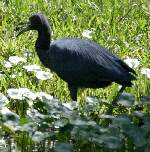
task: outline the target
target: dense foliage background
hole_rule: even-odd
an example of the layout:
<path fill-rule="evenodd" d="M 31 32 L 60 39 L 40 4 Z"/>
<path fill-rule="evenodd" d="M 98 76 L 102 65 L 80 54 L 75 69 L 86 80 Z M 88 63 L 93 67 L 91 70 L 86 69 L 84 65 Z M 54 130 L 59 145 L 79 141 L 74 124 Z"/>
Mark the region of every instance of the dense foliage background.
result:
<path fill-rule="evenodd" d="M 20 0 L 1 0 L 0 3 L 0 93 L 0 151 L 18 151 L 51 152 L 49 151 L 64 152 L 79 151 L 84 152 L 117 151 L 122 152 L 124 151 L 149 152 L 150 146 L 150 88 L 150 1 L 146 0 L 125 0 L 121 1 L 117 0 L 45 0 L 28 0 L 24 1 Z M 127 88 L 120 98 L 117 106 L 113 108 L 113 112 L 108 115 L 107 109 L 111 107 L 111 102 L 120 87 L 116 84 L 104 89 L 81 89 L 78 94 L 79 100 L 78 105 L 74 105 L 70 100 L 69 93 L 65 82 L 59 79 L 56 74 L 43 67 L 39 61 L 35 51 L 34 46 L 37 37 L 37 33 L 33 31 L 28 32 L 16 38 L 19 26 L 18 22 L 28 20 L 29 16 L 39 11 L 48 17 L 52 32 L 52 41 L 64 37 L 77 37 L 86 39 L 90 39 L 109 49 L 137 71 L 137 80 L 131 88 Z"/>

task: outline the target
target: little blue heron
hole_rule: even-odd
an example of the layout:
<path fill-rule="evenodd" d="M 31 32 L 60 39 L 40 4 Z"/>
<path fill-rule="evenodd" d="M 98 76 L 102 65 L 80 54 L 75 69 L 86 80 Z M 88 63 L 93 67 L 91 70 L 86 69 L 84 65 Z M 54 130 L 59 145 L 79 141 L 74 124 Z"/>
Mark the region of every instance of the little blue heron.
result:
<path fill-rule="evenodd" d="M 46 17 L 40 13 L 36 13 L 30 17 L 28 22 L 22 22 L 22 24 L 27 24 L 28 26 L 20 30 L 19 35 L 27 31 L 32 30 L 36 30 L 38 33 L 38 37 L 35 44 L 35 49 L 40 60 L 44 66 L 50 69 L 56 73 L 60 78 L 67 82 L 71 97 L 73 101 L 77 101 L 77 92 L 78 88 L 103 88 L 109 85 L 113 82 L 119 83 L 123 87 L 119 91 L 117 96 L 128 86 L 129 88 L 132 84 L 131 80 L 137 80 L 133 74 L 136 72 L 120 59 L 111 53 L 106 49 L 102 47 L 96 43 L 91 41 L 78 38 L 64 38 L 56 40 L 51 43 L 51 32 L 48 21 Z"/>

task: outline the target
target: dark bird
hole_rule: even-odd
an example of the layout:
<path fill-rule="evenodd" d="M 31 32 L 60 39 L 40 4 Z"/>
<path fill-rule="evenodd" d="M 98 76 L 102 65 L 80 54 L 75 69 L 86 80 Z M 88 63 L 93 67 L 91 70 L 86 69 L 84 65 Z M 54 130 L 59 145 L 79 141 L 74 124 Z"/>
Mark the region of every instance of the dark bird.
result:
<path fill-rule="evenodd" d="M 96 43 L 88 40 L 84 40 L 79 38 L 64 38 L 56 40 L 51 43 L 51 32 L 48 21 L 46 17 L 40 13 L 36 13 L 30 17 L 28 22 L 23 22 L 20 24 L 28 24 L 28 26 L 22 29 L 18 34 L 19 35 L 27 31 L 32 30 L 36 30 L 38 33 L 38 37 L 35 44 L 35 49 L 40 60 L 44 66 L 50 69 L 56 73 L 60 78 L 67 82 L 71 97 L 73 101 L 77 101 L 77 92 L 78 88 L 103 88 L 109 85 L 113 82 L 119 83 L 122 87 L 118 94 L 122 93 L 125 88 L 132 85 L 131 81 L 136 79 L 134 75 L 132 75 L 136 72 L 125 63 L 106 49 L 102 47 Z"/>

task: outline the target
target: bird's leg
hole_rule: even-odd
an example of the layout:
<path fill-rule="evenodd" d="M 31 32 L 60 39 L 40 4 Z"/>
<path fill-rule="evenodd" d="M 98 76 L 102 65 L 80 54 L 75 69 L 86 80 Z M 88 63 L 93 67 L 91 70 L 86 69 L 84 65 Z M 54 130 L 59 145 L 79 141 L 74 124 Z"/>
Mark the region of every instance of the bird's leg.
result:
<path fill-rule="evenodd" d="M 70 94 L 72 101 L 77 101 L 77 87 L 68 85 L 68 86 L 70 93 Z"/>
<path fill-rule="evenodd" d="M 105 114 L 107 115 L 111 115 L 114 107 L 118 104 L 117 103 L 119 97 L 126 87 L 127 86 L 122 86 L 121 88 L 114 99 L 113 100 L 110 107 L 109 108 L 106 112 Z M 109 119 L 105 119 L 102 123 L 103 125 L 108 126 L 111 122 L 111 120 Z"/>
<path fill-rule="evenodd" d="M 119 98 L 123 91 L 125 90 L 126 86 L 122 86 L 121 88 L 114 99 L 113 98 L 112 105 L 115 106 L 116 105 Z"/>
<path fill-rule="evenodd" d="M 126 87 L 127 86 L 122 86 L 115 98 L 113 100 L 109 109 L 106 113 L 107 114 L 112 114 L 113 107 L 114 108 L 117 104 L 117 100 L 118 102 L 119 97 L 125 89 Z"/>

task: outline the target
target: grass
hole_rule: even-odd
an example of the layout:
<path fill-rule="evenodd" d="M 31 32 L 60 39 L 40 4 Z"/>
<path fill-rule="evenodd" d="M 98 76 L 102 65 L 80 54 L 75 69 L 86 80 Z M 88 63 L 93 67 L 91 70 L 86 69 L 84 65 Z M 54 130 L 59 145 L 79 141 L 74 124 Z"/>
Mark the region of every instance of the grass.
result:
<path fill-rule="evenodd" d="M 40 64 L 38 59 L 34 50 L 34 43 L 36 39 L 37 35 L 31 32 L 23 35 L 18 38 L 15 37 L 16 32 L 14 30 L 20 20 L 27 20 L 30 15 L 36 12 L 42 12 L 49 17 L 49 20 L 52 28 L 53 34 L 53 40 L 63 37 L 82 37 L 82 33 L 84 29 L 88 29 L 95 28 L 95 31 L 93 35 L 93 40 L 107 48 L 109 48 L 116 54 L 122 58 L 131 57 L 135 57 L 139 59 L 142 65 L 149 67 L 149 41 L 148 43 L 149 34 L 147 30 L 149 25 L 148 24 L 148 19 L 147 8 L 148 2 L 136 1 L 138 2 L 132 2 L 124 1 L 124 4 L 118 1 L 101 2 L 101 5 L 98 1 L 92 2 L 88 1 L 74 2 L 68 1 L 66 5 L 63 1 L 59 2 L 52 1 L 47 3 L 43 1 L 36 1 L 33 3 L 30 1 L 23 2 L 19 1 L 10 1 L 8 6 L 1 1 L 1 7 L 6 9 L 2 9 L 2 28 L 3 32 L 1 35 L 2 42 L 1 40 L 1 53 L 2 59 L 6 59 L 12 55 L 22 55 L 26 50 L 30 50 L 33 53 L 34 61 L 32 57 L 27 60 L 32 63 L 36 63 Z M 56 86 L 55 96 L 56 96 L 62 100 L 66 100 L 67 89 L 61 89 L 65 88 L 63 82 L 59 80 Z M 106 89 L 106 98 L 112 90 L 110 89 Z M 97 90 L 95 95 L 101 95 L 103 91 Z M 49 92 L 51 87 L 51 83 L 49 83 L 49 87 L 45 90 Z M 129 48 L 125 47 L 124 42 L 128 42 Z M 135 38 L 140 37 L 140 40 L 136 43 Z M 18 87 L 22 86 L 22 82 L 20 82 Z M 114 43 L 112 40 L 114 37 L 116 40 Z M 94 91 L 87 91 L 88 93 L 92 93 Z M 19 7 L 20 3 L 22 3 L 21 8 Z M 72 20 L 75 16 L 76 21 Z M 29 87 L 32 88 L 33 84 Z M 144 94 L 148 94 L 145 91 Z M 20 79 L 17 80 L 19 83 Z M 82 95 L 85 96 L 86 93 Z M 29 6 L 26 4 L 30 4 Z"/>
<path fill-rule="evenodd" d="M 11 0 L 7 1 L 0 1 L 0 61 L 7 60 L 9 57 L 15 55 L 23 57 L 26 52 L 30 52 L 31 56 L 27 57 L 27 62 L 30 64 L 39 64 L 44 70 L 45 68 L 41 64 L 36 54 L 34 47 L 35 41 L 37 37 L 37 33 L 34 31 L 26 33 L 17 38 L 15 29 L 20 21 L 28 20 L 28 18 L 32 13 L 41 12 L 48 17 L 52 31 L 52 40 L 58 39 L 64 37 L 77 37 L 82 38 L 82 32 L 86 29 L 93 30 L 92 40 L 109 49 L 118 56 L 123 59 L 128 58 L 137 58 L 140 62 L 140 64 L 136 70 L 138 79 L 131 88 L 127 88 L 126 92 L 130 93 L 135 96 L 136 100 L 139 101 L 141 96 L 150 94 L 150 83 L 149 79 L 144 77 L 140 72 L 141 67 L 150 67 L 150 41 L 149 15 L 150 2 L 147 0 L 136 0 L 132 1 L 126 0 L 122 1 L 116 0 L 96 0 L 92 1 L 84 0 L 61 0 L 37 0 L 33 1 L 29 0 L 24 1 L 18 0 Z M 0 67 L 0 71 L 3 71 L 6 75 L 5 79 L 0 79 L 0 87 L 1 93 L 7 95 L 7 90 L 10 88 L 15 88 L 26 87 L 30 89 L 34 92 L 44 91 L 56 97 L 62 101 L 70 101 L 69 92 L 67 88 L 66 83 L 59 79 L 55 73 L 51 80 L 43 81 L 37 80 L 34 74 L 28 73 L 22 68 L 23 64 L 17 65 L 10 69 L 6 68 L 1 64 Z M 111 101 L 118 88 L 118 85 L 114 84 L 104 89 L 97 89 L 95 90 L 91 89 L 79 90 L 78 95 L 81 105 L 85 104 L 85 96 L 95 96 Z M 11 103 L 8 108 L 15 112 L 17 111 L 13 108 L 13 104 L 17 101 L 10 99 Z M 21 72 L 22 76 L 18 76 L 12 79 L 9 75 Z M 24 135 L 20 134 L 18 138 L 22 138 Z M 94 151 L 94 147 L 90 146 L 91 149 Z M 75 144 L 78 146 L 82 149 L 81 145 Z"/>

